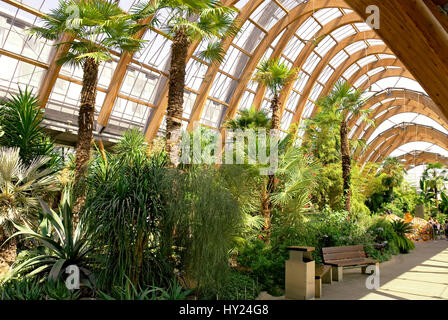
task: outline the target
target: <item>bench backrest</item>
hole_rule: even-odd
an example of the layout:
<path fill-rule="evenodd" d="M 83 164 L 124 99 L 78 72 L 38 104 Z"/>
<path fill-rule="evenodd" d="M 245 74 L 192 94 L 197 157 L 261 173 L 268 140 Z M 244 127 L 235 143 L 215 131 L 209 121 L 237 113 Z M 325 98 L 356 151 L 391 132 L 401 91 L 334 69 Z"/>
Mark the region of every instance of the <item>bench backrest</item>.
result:
<path fill-rule="evenodd" d="M 332 247 L 328 247 L 322 248 L 323 260 L 325 263 L 329 263 L 332 261 L 364 259 L 366 256 L 364 249 L 362 245 L 357 245 L 355 246 L 348 246 Z"/>

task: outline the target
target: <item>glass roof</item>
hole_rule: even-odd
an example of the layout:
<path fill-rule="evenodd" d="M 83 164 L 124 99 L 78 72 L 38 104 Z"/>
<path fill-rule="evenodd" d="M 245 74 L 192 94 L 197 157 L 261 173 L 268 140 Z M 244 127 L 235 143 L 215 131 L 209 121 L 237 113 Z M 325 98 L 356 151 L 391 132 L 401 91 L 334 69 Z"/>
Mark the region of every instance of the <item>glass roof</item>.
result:
<path fill-rule="evenodd" d="M 384 43 L 359 16 L 347 7 L 331 7 L 331 2 L 315 0 L 225 0 L 226 5 L 234 5 L 238 10 L 237 19 L 241 19 L 241 29 L 227 49 L 225 58 L 216 72 L 211 72 L 209 64 L 198 57 L 198 53 L 207 43 L 198 43 L 187 65 L 184 111 L 182 120 L 185 128 L 190 121 L 199 120 L 202 125 L 218 130 L 227 116 L 236 116 L 239 111 L 249 108 L 256 102 L 256 106 L 269 112 L 270 94 L 251 80 L 251 76 L 260 60 L 277 56 L 287 65 L 300 68 L 299 77 L 286 92 L 281 127 L 285 134 L 293 124 L 313 116 L 315 109 L 314 101 L 328 92 L 337 80 L 343 79 L 364 90 L 366 99 L 393 89 L 399 90 L 406 89 L 426 95 L 425 91 L 412 77 Z M 163 97 L 166 92 L 169 67 L 171 42 L 162 30 L 148 29 L 143 37 L 146 41 L 144 48 L 135 54 L 128 65 L 112 108 L 110 119 L 103 133 L 103 138 L 115 141 L 124 129 L 137 127 L 143 130 L 154 123 L 160 123 L 159 135 L 164 130 L 163 112 L 157 115 L 155 110 L 166 107 Z M 17 91 L 19 87 L 30 86 L 37 92 L 48 67 L 52 64 L 53 43 L 43 40 L 30 40 L 25 29 L 40 22 L 37 16 L 57 6 L 57 1 L 34 0 L 8 0 L 8 4 L 0 0 L 0 63 L 3 67 L 0 77 L 0 97 Z M 78 68 L 64 66 L 59 74 L 45 109 L 46 124 L 60 130 L 76 130 L 77 116 L 82 79 L 82 71 Z M 429 125 L 447 133 L 440 123 L 418 114 L 398 114 L 378 125 L 369 141 L 398 123 L 407 122 Z M 120 56 L 116 54 L 113 60 L 101 65 L 96 106 L 96 116 L 101 111 L 111 80 L 115 73 Z M 136 0 L 120 0 L 119 4 L 123 10 L 129 10 Z M 166 21 L 171 13 L 167 10 L 160 12 L 159 20 Z M 207 92 L 207 98 L 202 103 L 197 97 L 203 92 Z M 202 110 L 197 119 L 192 119 L 195 110 Z M 358 126 L 359 122 L 353 127 L 352 135 Z M 322 40 L 315 46 L 318 36 Z M 299 137 L 304 130 L 298 130 Z"/>

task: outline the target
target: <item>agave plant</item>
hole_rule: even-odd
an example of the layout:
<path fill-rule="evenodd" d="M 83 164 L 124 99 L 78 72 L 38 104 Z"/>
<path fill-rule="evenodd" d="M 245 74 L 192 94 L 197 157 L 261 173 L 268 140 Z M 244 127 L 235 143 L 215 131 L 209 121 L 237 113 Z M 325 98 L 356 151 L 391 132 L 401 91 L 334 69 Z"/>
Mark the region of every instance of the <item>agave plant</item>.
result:
<path fill-rule="evenodd" d="M 48 157 L 39 157 L 35 159 L 28 165 L 24 165 L 20 157 L 20 152 L 19 148 L 0 148 L 0 249 L 3 241 L 14 233 L 14 223 L 37 225 L 37 211 L 39 207 L 39 203 L 38 198 L 59 190 L 58 181 L 51 169 L 45 168 L 47 163 L 51 159 Z M 12 262 L 15 258 L 15 253 L 16 249 L 15 240 L 13 240 L 0 250 L 0 258 L 9 257 L 5 260 Z"/>
<path fill-rule="evenodd" d="M 85 258 L 89 250 L 86 239 L 82 231 L 83 224 L 79 223 L 74 229 L 72 206 L 73 201 L 71 196 L 70 189 L 66 188 L 63 193 L 61 203 L 57 212 L 49 208 L 45 201 L 39 200 L 43 211 L 44 218 L 39 227 L 39 232 L 33 231 L 29 226 L 16 224 L 14 225 L 19 231 L 15 233 L 12 237 L 23 235 L 42 244 L 43 248 L 42 253 L 15 266 L 14 265 L 10 276 L 14 276 L 21 273 L 26 273 L 26 276 L 33 276 L 37 274 L 48 272 L 48 279 L 52 281 L 57 281 L 64 272 L 66 267 L 70 265 L 77 265 L 85 275 L 90 278 L 90 272 L 85 267 Z"/>
<path fill-rule="evenodd" d="M 397 246 L 402 253 L 407 253 L 414 249 L 415 245 L 411 240 L 407 238 L 406 234 L 412 233 L 413 229 L 412 224 L 408 222 L 400 221 L 402 220 L 392 221 L 391 223 L 396 235 L 395 240 Z"/>

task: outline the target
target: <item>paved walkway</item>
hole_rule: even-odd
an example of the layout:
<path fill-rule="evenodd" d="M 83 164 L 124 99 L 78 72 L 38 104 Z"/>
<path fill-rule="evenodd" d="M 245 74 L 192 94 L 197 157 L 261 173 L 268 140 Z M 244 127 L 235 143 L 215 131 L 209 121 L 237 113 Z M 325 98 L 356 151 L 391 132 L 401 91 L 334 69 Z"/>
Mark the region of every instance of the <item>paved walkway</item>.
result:
<path fill-rule="evenodd" d="M 402 255 L 394 256 L 391 260 L 380 265 L 380 288 L 377 290 L 370 290 L 366 288 L 366 282 L 367 276 L 360 273 L 360 269 L 350 269 L 344 271 L 344 281 L 331 284 L 323 284 L 323 293 L 322 300 L 414 300 L 441 299 L 448 300 L 448 240 L 438 240 L 424 243 L 416 243 L 416 247 L 411 253 Z"/>
<path fill-rule="evenodd" d="M 448 240 L 438 240 L 424 243 L 416 243 L 416 247 L 411 253 L 395 256 L 389 261 L 385 262 L 380 265 L 380 288 L 377 290 L 369 290 L 366 286 L 366 281 L 369 275 L 361 274 L 360 268 L 348 269 L 344 270 L 344 277 L 343 282 L 334 282 L 331 284 L 323 284 L 323 295 L 320 300 L 425 300 L 429 299 L 434 300 L 448 300 Z M 266 299 L 283 300 L 285 297 L 273 297 L 264 292 L 260 295 L 259 299 Z"/>

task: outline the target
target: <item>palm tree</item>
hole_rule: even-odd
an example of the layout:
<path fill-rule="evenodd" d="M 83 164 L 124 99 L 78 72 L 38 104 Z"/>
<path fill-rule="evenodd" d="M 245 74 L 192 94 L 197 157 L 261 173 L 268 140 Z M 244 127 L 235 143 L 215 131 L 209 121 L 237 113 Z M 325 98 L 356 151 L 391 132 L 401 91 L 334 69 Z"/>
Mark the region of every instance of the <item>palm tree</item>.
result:
<path fill-rule="evenodd" d="M 39 207 L 39 198 L 44 196 L 51 192 L 59 191 L 58 181 L 52 170 L 45 167 L 50 158 L 48 157 L 39 157 L 32 161 L 29 166 L 24 165 L 20 157 L 20 150 L 17 148 L 0 148 L 0 246 L 5 245 L 0 251 L 0 258 L 3 258 L 9 262 L 14 262 L 16 254 L 16 243 L 14 239 L 10 240 L 7 244 L 3 244 L 5 240 L 14 233 L 15 228 L 14 223 L 18 224 L 35 225 L 37 221 L 36 211 Z"/>
<path fill-rule="evenodd" d="M 267 114 L 264 110 L 257 111 L 253 105 L 250 109 L 246 109 L 241 111 L 238 117 L 231 119 L 226 122 L 224 126 L 233 130 L 241 130 L 252 129 L 256 130 L 260 128 L 264 128 L 267 129 L 271 127 L 271 122 Z"/>
<path fill-rule="evenodd" d="M 428 165 L 423 174 L 421 179 L 424 183 L 425 189 L 425 193 L 429 188 L 434 198 L 437 209 L 439 206 L 439 201 L 438 197 L 439 193 L 444 187 L 447 180 L 447 171 L 441 163 L 433 163 Z"/>
<path fill-rule="evenodd" d="M 397 158 L 388 157 L 384 161 L 382 165 L 381 172 L 382 173 L 386 174 L 386 176 L 383 180 L 383 185 L 388 188 L 389 197 L 393 196 L 393 188 L 399 186 L 402 182 L 404 178 L 406 171 L 402 165 Z"/>
<path fill-rule="evenodd" d="M 166 31 L 168 35 L 172 40 L 171 57 L 171 62 L 169 74 L 169 83 L 168 102 L 166 118 L 166 150 L 169 155 L 177 142 L 173 134 L 182 127 L 181 121 L 183 112 L 184 92 L 186 72 L 186 66 L 188 51 L 193 42 L 208 41 L 207 47 L 199 53 L 199 57 L 208 62 L 222 62 L 225 53 L 222 49 L 220 39 L 226 37 L 235 35 L 237 32 L 234 22 L 233 16 L 235 9 L 221 5 L 218 0 L 160 0 L 158 8 L 171 9 L 171 13 L 166 25 Z M 138 4 L 134 9 L 136 16 L 143 18 L 150 16 L 155 13 L 147 8 L 153 6 L 152 0 L 145 3 Z"/>
<path fill-rule="evenodd" d="M 327 96 L 322 98 L 318 103 L 318 105 L 325 109 L 334 110 L 340 121 L 340 143 L 342 167 L 343 189 L 343 193 L 345 200 L 345 210 L 350 213 L 351 207 L 351 156 L 349 140 L 348 136 L 349 130 L 347 126 L 347 119 L 350 114 L 355 117 L 360 116 L 363 121 L 373 123 L 367 117 L 369 110 L 362 110 L 361 108 L 364 103 L 362 96 L 363 94 L 362 90 L 354 90 L 348 82 L 339 81 L 334 87 L 331 93 Z"/>
<path fill-rule="evenodd" d="M 99 67 L 102 62 L 111 60 L 111 51 L 126 52 L 134 52 L 139 50 L 143 41 L 133 37 L 144 25 L 140 25 L 135 21 L 136 17 L 123 13 L 116 1 L 106 0 L 62 0 L 57 8 L 42 17 L 43 27 L 34 27 L 30 29 L 31 35 L 57 41 L 56 46 L 69 46 L 68 53 L 56 62 L 56 63 L 83 67 L 83 83 L 81 92 L 78 122 L 78 137 L 76 157 L 76 167 L 75 184 L 85 177 L 87 163 L 90 159 L 91 142 L 93 137 L 94 115 Z M 71 35 L 73 40 L 62 43 L 58 41 L 64 33 Z M 77 17 L 71 16 L 75 10 Z"/>
<path fill-rule="evenodd" d="M 280 130 L 281 110 L 280 99 L 280 92 L 284 86 L 295 80 L 298 72 L 298 69 L 291 69 L 285 64 L 278 59 L 270 59 L 262 61 L 256 70 L 253 80 L 264 86 L 271 91 L 273 97 L 271 101 L 271 109 L 272 113 L 271 124 L 271 130 Z M 269 238 L 270 230 L 270 220 L 272 205 L 270 198 L 275 189 L 275 178 L 274 174 L 269 174 L 268 179 L 265 201 L 263 201 L 262 208 L 266 223 L 265 230 L 267 238 Z"/>
<path fill-rule="evenodd" d="M 271 103 L 272 118 L 271 119 L 271 130 L 278 130 L 280 127 L 280 113 L 281 107 L 279 99 L 280 92 L 284 86 L 295 80 L 299 69 L 291 69 L 285 64 L 278 59 L 270 59 L 262 61 L 256 70 L 253 80 L 264 86 L 270 90 L 273 96 Z"/>

